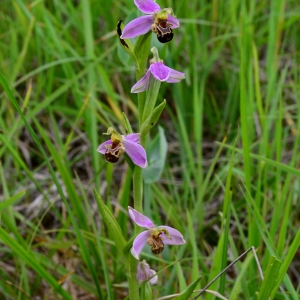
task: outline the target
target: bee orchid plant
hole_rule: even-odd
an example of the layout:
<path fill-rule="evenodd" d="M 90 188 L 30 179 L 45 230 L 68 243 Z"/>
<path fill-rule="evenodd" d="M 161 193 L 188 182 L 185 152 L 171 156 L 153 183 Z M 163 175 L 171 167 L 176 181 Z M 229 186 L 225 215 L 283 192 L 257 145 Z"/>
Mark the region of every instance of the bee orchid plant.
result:
<path fill-rule="evenodd" d="M 98 146 L 97 151 L 102 154 L 108 163 L 119 163 L 122 154 L 126 154 L 126 159 L 131 161 L 130 165 L 133 170 L 133 207 L 128 207 L 128 214 L 135 225 L 135 237 L 126 242 L 119 225 L 102 200 L 100 195 L 95 191 L 97 202 L 104 221 L 111 233 L 120 255 L 123 260 L 128 280 L 129 297 L 131 300 L 152 299 L 152 291 L 150 286 L 159 282 L 159 276 L 153 271 L 145 260 L 140 260 L 144 246 L 148 244 L 151 248 L 153 254 L 158 255 L 164 250 L 164 245 L 180 245 L 185 243 L 183 235 L 176 229 L 166 225 L 156 227 L 153 222 L 143 214 L 143 178 L 142 169 L 147 167 L 148 163 L 145 148 L 148 133 L 158 120 L 166 104 L 165 100 L 155 107 L 161 82 L 172 83 L 177 83 L 185 78 L 185 74 L 170 68 L 163 63 L 156 48 L 151 48 L 153 55 L 148 69 L 146 69 L 151 38 L 150 32 L 154 32 L 161 43 L 170 42 L 174 37 L 173 29 L 179 28 L 179 22 L 170 8 L 161 9 L 159 5 L 152 0 L 134 0 L 134 3 L 140 11 L 146 14 L 128 23 L 122 31 L 119 20 L 117 32 L 122 46 L 133 58 L 136 68 L 136 75 L 137 81 L 131 89 L 131 93 L 137 93 L 138 98 L 139 122 L 139 133 L 132 133 L 130 123 L 125 115 L 126 134 L 120 134 L 110 126 L 105 134 L 111 137 Z M 134 46 L 129 39 L 138 37 Z M 143 227 L 148 230 L 141 232 L 139 227 Z"/>

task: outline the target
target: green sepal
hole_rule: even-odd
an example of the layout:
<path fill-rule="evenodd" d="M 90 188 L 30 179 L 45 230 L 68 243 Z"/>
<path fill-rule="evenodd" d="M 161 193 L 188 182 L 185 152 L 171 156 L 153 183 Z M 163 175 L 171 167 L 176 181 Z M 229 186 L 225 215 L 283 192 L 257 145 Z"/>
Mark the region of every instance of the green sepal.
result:
<path fill-rule="evenodd" d="M 265 277 L 263 281 L 259 292 L 258 293 L 257 300 L 267 300 L 271 294 L 273 287 L 275 286 L 280 267 L 282 263 L 281 261 L 274 256 L 272 256 L 269 261 L 267 269 L 265 273 Z"/>
<path fill-rule="evenodd" d="M 126 262 L 126 260 L 124 256 L 124 250 L 126 243 L 125 239 L 124 238 L 120 227 L 116 220 L 108 208 L 104 203 L 101 197 L 95 189 L 94 188 L 94 193 L 99 210 L 104 222 L 106 225 L 121 256 L 124 262 Z"/>
<path fill-rule="evenodd" d="M 152 293 L 152 289 L 149 283 L 150 282 L 146 282 L 142 284 L 141 289 L 141 299 L 146 300 L 152 300 L 153 298 Z"/>
<path fill-rule="evenodd" d="M 133 133 L 132 128 L 128 119 L 125 113 L 123 112 L 122 114 L 124 122 L 124 126 L 126 131 L 126 134 L 130 134 Z"/>
<path fill-rule="evenodd" d="M 159 118 L 162 112 L 166 105 L 166 100 L 165 100 L 155 108 L 150 115 L 144 122 L 142 125 L 140 134 L 143 136 L 147 134 L 151 128 L 155 125 Z"/>
<path fill-rule="evenodd" d="M 200 276 L 197 280 L 196 280 L 191 284 L 182 292 L 176 297 L 172 299 L 176 300 L 174 299 L 179 300 L 189 300 L 189 299 L 192 294 L 194 290 L 198 284 L 201 278 Z"/>

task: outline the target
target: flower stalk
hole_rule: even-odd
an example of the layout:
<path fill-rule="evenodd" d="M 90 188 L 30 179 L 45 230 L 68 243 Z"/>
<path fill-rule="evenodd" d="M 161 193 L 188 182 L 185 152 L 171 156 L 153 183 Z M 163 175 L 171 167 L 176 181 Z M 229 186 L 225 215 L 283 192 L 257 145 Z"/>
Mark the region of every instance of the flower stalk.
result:
<path fill-rule="evenodd" d="M 128 278 L 129 298 L 133 300 L 140 300 L 139 287 L 138 281 L 136 277 L 137 268 L 138 262 L 132 256 L 128 255 L 130 264 L 130 272 L 127 277 L 129 277 Z"/>

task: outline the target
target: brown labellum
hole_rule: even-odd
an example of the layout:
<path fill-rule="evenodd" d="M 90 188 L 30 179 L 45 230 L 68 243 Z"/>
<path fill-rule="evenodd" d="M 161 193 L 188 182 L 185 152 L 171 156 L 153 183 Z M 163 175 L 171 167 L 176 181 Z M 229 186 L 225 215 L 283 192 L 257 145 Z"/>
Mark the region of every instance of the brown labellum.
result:
<path fill-rule="evenodd" d="M 104 154 L 104 155 L 107 162 L 114 163 L 116 163 L 119 159 L 119 157 L 111 153 L 107 152 Z"/>
<path fill-rule="evenodd" d="M 150 237 L 149 237 L 147 242 L 151 247 L 152 253 L 155 254 L 160 254 L 164 249 L 164 245 L 162 240 L 159 236 L 157 237 L 152 236 Z"/>
<path fill-rule="evenodd" d="M 111 145 L 106 151 L 104 155 L 106 160 L 107 161 L 111 163 L 116 163 L 119 159 L 120 154 L 124 152 L 122 146 L 121 142 L 119 141 L 113 141 Z"/>
<path fill-rule="evenodd" d="M 159 20 L 155 27 L 157 34 L 157 38 L 161 43 L 165 43 L 170 41 L 173 39 L 173 35 L 174 35 L 171 27 L 172 25 L 166 21 L 164 20 Z"/>

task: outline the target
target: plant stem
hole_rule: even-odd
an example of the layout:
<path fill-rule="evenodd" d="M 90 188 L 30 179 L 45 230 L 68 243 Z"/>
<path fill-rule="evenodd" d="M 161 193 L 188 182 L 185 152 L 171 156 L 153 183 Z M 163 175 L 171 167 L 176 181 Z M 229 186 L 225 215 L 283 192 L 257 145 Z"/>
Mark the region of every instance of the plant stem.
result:
<path fill-rule="evenodd" d="M 130 255 L 129 261 L 130 259 L 130 273 L 128 277 L 129 289 L 129 296 L 131 300 L 138 300 L 140 299 L 139 290 L 139 285 L 136 278 L 136 273 L 138 261 L 130 254 L 129 257 Z"/>
<path fill-rule="evenodd" d="M 142 168 L 135 166 L 133 174 L 133 190 L 134 208 L 137 210 L 142 213 L 143 211 L 143 183 Z M 144 148 L 145 146 L 146 136 L 143 137 L 140 137 L 140 143 Z"/>

